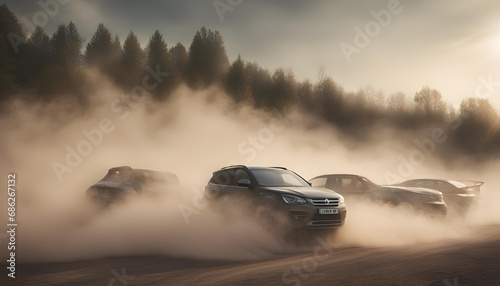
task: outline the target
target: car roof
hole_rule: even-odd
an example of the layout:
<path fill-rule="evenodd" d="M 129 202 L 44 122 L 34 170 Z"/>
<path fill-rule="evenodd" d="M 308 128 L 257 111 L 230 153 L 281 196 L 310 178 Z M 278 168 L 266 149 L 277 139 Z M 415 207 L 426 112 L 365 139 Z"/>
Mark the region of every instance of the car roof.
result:
<path fill-rule="evenodd" d="M 445 179 L 427 178 L 422 178 L 420 179 L 416 179 L 408 180 L 405 182 L 414 181 L 438 181 L 447 182 L 458 188 L 463 188 L 468 186 L 463 183 L 458 181 L 457 181 L 449 179 Z"/>
<path fill-rule="evenodd" d="M 109 173 L 120 171 L 127 171 L 138 172 L 151 173 L 164 175 L 177 179 L 177 175 L 173 173 L 166 171 L 149 169 L 139 168 L 133 168 L 129 166 L 121 166 L 117 167 L 114 167 L 109 169 L 108 172 Z"/>
<path fill-rule="evenodd" d="M 323 175 L 317 176 L 313 178 L 311 179 L 313 179 L 325 177 L 336 176 L 353 177 L 359 177 L 366 178 L 365 176 L 353 174 L 327 174 Z"/>
<path fill-rule="evenodd" d="M 250 170 L 254 170 L 271 169 L 276 169 L 287 170 L 287 168 L 283 167 L 267 167 L 255 166 L 237 165 L 230 165 L 232 166 L 228 166 L 221 168 L 222 169 L 216 171 L 216 172 L 224 170 L 239 168 L 242 168 Z"/>
<path fill-rule="evenodd" d="M 269 169 L 276 169 L 283 170 L 287 170 L 287 168 L 281 167 L 257 167 L 251 166 L 253 167 L 248 167 L 248 169 L 253 170 Z"/>

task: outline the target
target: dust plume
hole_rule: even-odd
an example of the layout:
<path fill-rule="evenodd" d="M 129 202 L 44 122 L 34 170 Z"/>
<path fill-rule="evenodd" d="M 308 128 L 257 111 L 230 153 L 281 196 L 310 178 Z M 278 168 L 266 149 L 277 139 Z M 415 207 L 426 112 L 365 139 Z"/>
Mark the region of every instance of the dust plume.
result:
<path fill-rule="evenodd" d="M 283 114 L 258 110 L 248 106 L 236 106 L 216 87 L 201 91 L 194 91 L 182 85 L 164 104 L 145 99 L 123 96 L 113 85 L 94 76 L 95 91 L 84 114 L 75 114 L 61 102 L 44 105 L 28 105 L 14 101 L 9 116 L 0 120 L 4 137 L 0 144 L 3 174 L 15 171 L 18 175 L 18 226 L 19 256 L 21 261 L 67 261 L 116 256 L 141 255 L 167 255 L 208 259 L 229 259 L 240 260 L 264 258 L 274 254 L 297 250 L 267 232 L 245 212 L 240 204 L 233 204 L 230 217 L 208 206 L 202 199 L 203 190 L 213 171 L 230 164 L 243 164 L 255 166 L 286 166 L 308 179 L 324 173 L 351 173 L 363 175 L 385 185 L 387 171 L 396 172 L 399 157 L 408 154 L 414 147 L 401 144 L 401 136 L 425 136 L 425 134 L 400 134 L 382 127 L 364 144 L 356 144 L 342 137 L 331 126 L 320 123 L 310 116 L 295 109 Z M 436 220 L 384 208 L 365 202 L 349 204 L 346 225 L 335 235 L 340 246 L 388 246 L 430 241 L 466 235 L 469 227 L 500 222 L 500 213 L 497 206 L 499 182 L 494 173 L 498 163 L 478 167 L 473 160 L 451 169 L 435 156 L 428 156 L 423 164 L 415 167 L 412 177 L 426 176 L 484 180 L 483 197 L 479 210 L 464 221 L 453 219 Z M 140 198 L 102 212 L 86 201 L 85 190 L 104 176 L 109 168 L 124 165 L 139 168 L 165 170 L 177 174 L 185 188 L 156 200 Z M 192 210 L 188 216 L 180 210 L 180 206 Z M 4 216 L 6 211 L 3 203 L 0 210 Z"/>

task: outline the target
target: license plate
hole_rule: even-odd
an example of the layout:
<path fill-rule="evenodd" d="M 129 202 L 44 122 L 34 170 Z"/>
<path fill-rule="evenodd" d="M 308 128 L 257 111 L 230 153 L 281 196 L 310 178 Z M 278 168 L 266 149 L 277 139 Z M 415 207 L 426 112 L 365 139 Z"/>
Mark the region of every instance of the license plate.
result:
<path fill-rule="evenodd" d="M 338 209 L 319 209 L 319 214 L 338 214 Z"/>

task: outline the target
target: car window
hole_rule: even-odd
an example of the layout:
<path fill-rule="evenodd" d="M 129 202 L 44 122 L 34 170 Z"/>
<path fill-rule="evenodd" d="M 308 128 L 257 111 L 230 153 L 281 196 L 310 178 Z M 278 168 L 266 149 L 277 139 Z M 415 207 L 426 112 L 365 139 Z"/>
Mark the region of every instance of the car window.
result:
<path fill-rule="evenodd" d="M 309 184 L 303 179 L 296 174 L 288 170 L 276 169 L 255 169 L 251 171 L 256 178 L 259 184 L 263 186 L 274 187 L 282 187 L 305 186 L 309 187 Z"/>
<path fill-rule="evenodd" d="M 418 181 L 414 181 L 407 185 L 410 186 L 425 188 L 433 188 L 433 186 L 432 182 L 425 180 L 416 180 Z"/>
<path fill-rule="evenodd" d="M 340 189 L 341 185 L 341 179 L 336 177 L 328 177 L 325 187 L 332 190 L 336 190 Z"/>
<path fill-rule="evenodd" d="M 247 171 L 243 169 L 238 169 L 236 172 L 236 176 L 235 185 L 238 185 L 238 182 L 243 179 L 251 180 L 249 181 L 252 182 L 251 178 Z"/>
<path fill-rule="evenodd" d="M 341 181 L 341 188 L 346 191 L 362 191 L 364 188 L 364 186 L 361 180 L 358 179 L 360 178 L 351 177 L 353 178 L 342 178 Z"/>
<path fill-rule="evenodd" d="M 327 178 L 328 177 L 319 177 L 321 178 L 317 178 L 310 180 L 310 181 L 312 185 L 312 186 L 317 187 L 324 187 L 326 186 Z"/>
<path fill-rule="evenodd" d="M 289 174 L 285 174 L 287 173 L 283 174 L 282 175 L 283 181 L 285 184 L 286 185 L 298 185 L 300 184 L 296 176 Z"/>
<path fill-rule="evenodd" d="M 126 169 L 122 170 L 118 169 L 114 170 L 109 170 L 107 174 L 103 179 L 108 181 L 123 180 L 128 180 L 132 179 L 133 175 L 134 174 L 132 170 Z"/>
<path fill-rule="evenodd" d="M 236 178 L 236 170 L 234 169 L 228 169 L 230 170 L 226 170 L 220 171 L 215 174 L 214 175 L 210 181 L 210 182 L 214 184 L 225 185 L 235 185 L 236 183 L 235 176 Z"/>
<path fill-rule="evenodd" d="M 443 192 L 450 192 L 456 189 L 453 185 L 447 182 L 443 181 L 435 181 L 434 183 L 434 187 L 433 189 Z"/>

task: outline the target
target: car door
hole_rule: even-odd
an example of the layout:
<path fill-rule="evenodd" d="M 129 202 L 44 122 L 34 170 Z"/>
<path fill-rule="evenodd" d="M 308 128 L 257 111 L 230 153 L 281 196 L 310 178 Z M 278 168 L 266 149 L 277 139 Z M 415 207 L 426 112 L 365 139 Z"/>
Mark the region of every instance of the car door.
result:
<path fill-rule="evenodd" d="M 255 202 L 257 198 L 256 199 L 256 194 L 254 191 L 255 182 L 254 181 L 250 175 L 246 170 L 242 168 L 240 168 L 236 169 L 234 184 L 233 182 L 232 189 L 233 195 L 239 199 L 244 201 L 248 201 Z M 250 186 L 243 186 L 239 185 L 240 180 L 249 180 L 250 182 Z"/>
<path fill-rule="evenodd" d="M 343 187 L 343 183 L 344 177 L 340 176 L 329 176 L 326 182 L 325 187 L 326 188 L 334 191 L 345 197 L 347 196 L 347 197 L 351 196 L 351 194 L 347 188 Z"/>
<path fill-rule="evenodd" d="M 367 193 L 367 188 L 363 181 L 358 177 L 354 176 L 346 176 L 348 177 L 344 177 L 340 178 L 339 187 L 341 188 L 343 195 L 344 193 L 346 197 L 353 199 L 357 199 L 361 198 L 366 197 Z"/>
<path fill-rule="evenodd" d="M 207 191 L 209 192 L 209 197 L 216 198 L 220 198 L 224 197 L 233 193 L 232 189 L 234 186 L 236 178 L 236 169 L 228 169 L 224 170 L 218 172 L 214 174 L 207 187 Z"/>

